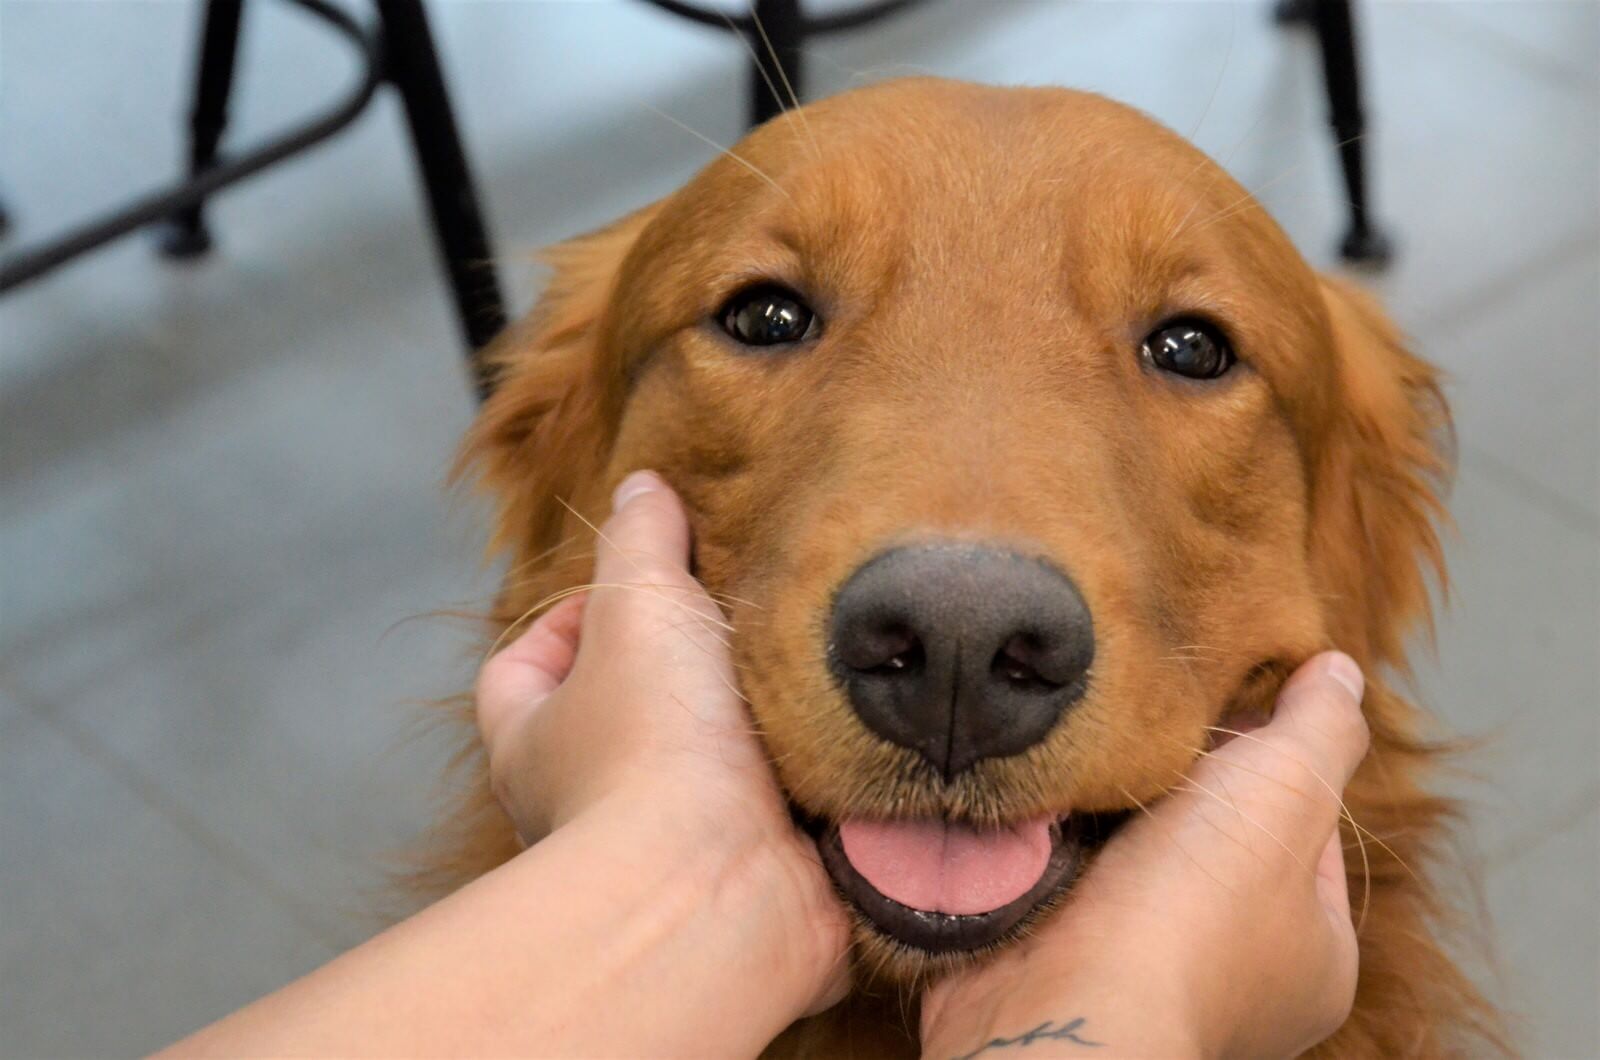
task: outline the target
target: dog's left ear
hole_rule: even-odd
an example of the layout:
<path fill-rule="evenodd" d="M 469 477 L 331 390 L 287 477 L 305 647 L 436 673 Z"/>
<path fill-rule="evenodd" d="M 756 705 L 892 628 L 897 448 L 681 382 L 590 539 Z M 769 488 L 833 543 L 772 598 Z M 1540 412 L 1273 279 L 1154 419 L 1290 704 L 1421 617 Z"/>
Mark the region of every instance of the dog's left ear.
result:
<path fill-rule="evenodd" d="M 498 337 L 484 356 L 495 388 L 466 438 L 455 471 L 456 479 L 471 478 L 496 506 L 491 551 L 508 553 L 516 569 L 527 572 L 529 563 L 550 551 L 560 539 L 568 505 L 579 504 L 579 490 L 597 484 L 609 453 L 624 376 L 611 361 L 602 336 L 622 264 L 658 209 L 654 203 L 603 228 L 545 250 L 541 258 L 553 269 L 551 278 L 533 311 Z"/>
<path fill-rule="evenodd" d="M 1444 589 L 1443 555 L 1435 524 L 1445 516 L 1441 497 L 1453 466 L 1453 433 L 1437 370 L 1408 350 L 1401 334 L 1370 295 L 1345 280 L 1323 276 L 1320 285 L 1331 332 L 1336 368 L 1336 392 L 1314 482 L 1311 549 L 1314 563 L 1333 602 L 1329 631 L 1335 644 L 1369 664 L 1403 665 L 1404 636 L 1416 623 L 1432 624 L 1428 577 L 1430 570 Z"/>

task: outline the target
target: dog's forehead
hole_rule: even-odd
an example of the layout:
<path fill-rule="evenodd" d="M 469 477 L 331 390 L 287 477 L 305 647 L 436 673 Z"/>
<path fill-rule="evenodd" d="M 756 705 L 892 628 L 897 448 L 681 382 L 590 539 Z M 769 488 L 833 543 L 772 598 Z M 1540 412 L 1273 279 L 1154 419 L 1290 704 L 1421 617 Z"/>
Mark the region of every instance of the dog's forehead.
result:
<path fill-rule="evenodd" d="M 919 185 L 959 185 L 991 174 L 1000 178 L 1070 176 L 1075 168 L 1089 166 L 1100 172 L 1124 167 L 1131 173 L 1145 173 L 1177 160 L 1203 161 L 1203 156 L 1186 142 L 1140 111 L 1093 93 L 1053 87 L 1001 87 L 928 78 L 893 81 L 831 97 L 778 118 L 748 135 L 734 150 L 768 172 L 800 181 L 827 180 L 832 173 L 868 166 L 881 173 L 914 171 Z"/>
<path fill-rule="evenodd" d="M 666 202 L 657 244 L 678 251 L 697 244 L 709 256 L 750 237 L 775 239 L 812 261 L 843 253 L 898 255 L 931 250 L 985 258 L 984 248 L 1036 247 L 1041 254 L 1069 253 L 1085 244 L 1160 242 L 1155 233 L 1178 227 L 1185 215 L 1206 216 L 1243 193 L 1219 167 L 1182 139 L 1137 110 L 1093 94 L 1058 88 L 1007 88 L 933 79 L 893 81 L 835 96 L 783 116 L 752 132 Z"/>

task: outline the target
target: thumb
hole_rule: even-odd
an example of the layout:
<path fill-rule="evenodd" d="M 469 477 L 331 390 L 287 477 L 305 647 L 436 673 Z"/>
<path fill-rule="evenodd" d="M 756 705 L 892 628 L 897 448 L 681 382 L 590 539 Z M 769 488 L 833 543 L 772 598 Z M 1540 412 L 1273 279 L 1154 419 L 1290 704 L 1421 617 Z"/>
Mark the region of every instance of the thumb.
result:
<path fill-rule="evenodd" d="M 1337 828 L 1343 791 L 1368 750 L 1371 736 L 1360 707 L 1364 684 L 1360 668 L 1348 655 L 1328 651 L 1303 664 L 1281 691 L 1271 721 L 1206 755 L 1191 773 L 1198 785 L 1209 787 L 1231 784 L 1233 795 L 1245 798 L 1255 815 L 1305 860 L 1324 857 L 1326 836 Z"/>
<path fill-rule="evenodd" d="M 598 531 L 596 562 L 583 628 L 585 643 L 595 643 L 598 654 L 613 658 L 621 652 L 637 652 L 659 642 L 658 635 L 665 630 L 679 630 L 697 642 L 708 628 L 723 625 L 723 615 L 689 571 L 691 534 L 684 506 L 669 485 L 652 471 L 636 471 L 624 479 L 613 495 L 613 514 Z"/>
<path fill-rule="evenodd" d="M 613 494 L 613 514 L 599 530 L 594 580 L 598 585 L 621 584 L 670 585 L 680 588 L 693 584 L 688 571 L 690 552 L 690 529 L 681 501 L 664 480 L 652 471 L 636 471 L 624 478 Z"/>
<path fill-rule="evenodd" d="M 1343 847 L 1343 838 L 1339 829 L 1335 828 L 1326 843 L 1315 866 L 1316 886 L 1319 901 L 1337 928 L 1347 928 L 1351 921 L 1351 908 Z"/>

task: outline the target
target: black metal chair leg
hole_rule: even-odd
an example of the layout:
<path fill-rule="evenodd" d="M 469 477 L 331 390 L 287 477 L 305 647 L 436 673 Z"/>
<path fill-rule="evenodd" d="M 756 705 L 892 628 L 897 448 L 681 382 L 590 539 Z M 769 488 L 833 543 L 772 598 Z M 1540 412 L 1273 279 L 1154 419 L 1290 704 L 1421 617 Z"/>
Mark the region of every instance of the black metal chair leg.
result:
<path fill-rule="evenodd" d="M 1375 267 L 1385 265 L 1393 254 L 1389 240 L 1371 222 L 1365 167 L 1365 119 L 1362 108 L 1351 0 L 1313 0 L 1311 7 L 1312 20 L 1318 36 L 1330 106 L 1330 122 L 1337 145 L 1350 209 L 1350 226 L 1340 246 L 1342 256 L 1349 262 Z"/>
<path fill-rule="evenodd" d="M 197 66 L 197 78 L 190 125 L 190 175 L 195 176 L 216 165 L 220 141 L 226 127 L 244 0 L 207 0 Z M 213 242 L 205 223 L 202 202 L 177 212 L 158 229 L 158 245 L 165 256 L 177 259 L 191 258 L 207 253 Z"/>
<path fill-rule="evenodd" d="M 444 83 L 443 75 L 421 0 L 377 0 L 384 32 L 386 75 L 402 96 L 414 149 L 426 191 L 436 244 L 452 290 L 459 321 L 469 345 L 469 358 L 480 397 L 487 396 L 493 382 L 477 353 L 505 327 L 505 311 L 482 213 Z"/>
<path fill-rule="evenodd" d="M 1277 0 L 1273 8 L 1273 19 L 1279 25 L 1310 24 L 1314 17 L 1314 8 L 1318 0 Z"/>
<path fill-rule="evenodd" d="M 746 35 L 755 57 L 750 72 L 750 125 L 759 125 L 789 108 L 802 92 L 802 47 L 805 35 L 805 23 L 799 0 L 754 0 L 751 9 L 756 32 Z"/>

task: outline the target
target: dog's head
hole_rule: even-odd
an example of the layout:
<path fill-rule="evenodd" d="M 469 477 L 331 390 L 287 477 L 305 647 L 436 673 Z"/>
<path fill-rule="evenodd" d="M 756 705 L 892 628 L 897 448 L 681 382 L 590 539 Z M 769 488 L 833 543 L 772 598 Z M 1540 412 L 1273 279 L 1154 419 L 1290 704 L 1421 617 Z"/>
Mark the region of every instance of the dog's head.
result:
<path fill-rule="evenodd" d="M 539 309 L 497 352 L 498 384 L 467 449 L 499 504 L 498 542 L 515 561 L 502 612 L 509 621 L 553 589 L 585 579 L 588 532 L 574 511 L 598 523 L 613 485 L 632 468 L 656 468 L 681 492 L 693 519 L 697 573 L 728 607 L 742 686 L 799 818 L 815 831 L 829 869 L 860 915 L 859 938 L 891 974 L 909 975 L 1009 939 L 1062 891 L 1109 822 L 1174 785 L 1227 715 L 1266 709 L 1284 675 L 1312 652 L 1336 644 L 1370 666 L 1397 659 L 1403 626 L 1427 607 L 1419 558 L 1436 558 L 1428 483 L 1444 413 L 1432 377 L 1363 295 L 1315 274 L 1243 188 L 1187 143 L 1136 112 L 1090 94 L 921 80 L 884 84 L 811 105 L 760 128 L 670 198 L 552 252 L 556 275 Z"/>

